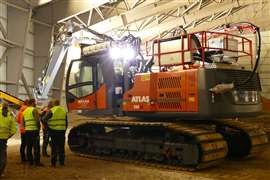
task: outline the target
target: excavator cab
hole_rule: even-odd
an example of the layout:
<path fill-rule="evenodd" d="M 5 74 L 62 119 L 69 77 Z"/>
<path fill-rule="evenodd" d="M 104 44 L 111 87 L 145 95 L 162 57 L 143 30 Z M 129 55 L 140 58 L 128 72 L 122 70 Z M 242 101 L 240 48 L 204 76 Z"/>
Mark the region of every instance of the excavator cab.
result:
<path fill-rule="evenodd" d="M 110 57 L 107 51 L 100 51 L 100 52 L 92 54 L 89 56 L 85 56 L 81 59 L 71 61 L 67 72 L 66 93 L 66 99 L 69 111 L 77 110 L 83 114 L 88 113 L 99 115 L 104 115 L 121 114 L 121 105 L 123 94 L 124 82 L 124 76 L 122 70 L 116 67 L 114 63 Z"/>

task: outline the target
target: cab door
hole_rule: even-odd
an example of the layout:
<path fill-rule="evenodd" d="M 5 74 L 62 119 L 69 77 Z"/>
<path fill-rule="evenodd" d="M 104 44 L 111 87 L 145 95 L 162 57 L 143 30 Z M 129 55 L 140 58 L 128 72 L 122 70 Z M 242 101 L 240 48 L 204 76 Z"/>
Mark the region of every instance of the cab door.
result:
<path fill-rule="evenodd" d="M 97 89 L 97 63 L 93 61 L 93 62 L 86 61 L 80 60 L 75 60 L 70 63 L 70 64 L 67 75 L 66 90 L 66 98 L 69 111 L 70 110 L 89 110 L 91 111 L 96 109 L 97 107 L 97 102 L 95 93 Z"/>

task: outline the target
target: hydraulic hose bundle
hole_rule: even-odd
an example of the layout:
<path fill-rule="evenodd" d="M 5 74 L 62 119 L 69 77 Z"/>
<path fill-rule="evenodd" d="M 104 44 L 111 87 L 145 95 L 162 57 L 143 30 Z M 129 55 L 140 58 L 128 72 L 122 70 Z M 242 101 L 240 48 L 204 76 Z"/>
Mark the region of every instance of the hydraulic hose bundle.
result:
<path fill-rule="evenodd" d="M 248 25 L 252 27 L 256 34 L 256 42 L 257 40 L 256 45 L 257 45 L 256 52 L 256 58 L 255 65 L 251 73 L 246 80 L 245 80 L 240 84 L 238 85 L 244 85 L 250 81 L 254 76 L 256 72 L 260 61 L 261 49 L 261 39 L 260 28 L 252 23 L 248 22 L 240 22 L 238 23 L 234 23 L 226 25 L 228 27 L 238 27 L 242 25 L 242 26 L 244 25 Z"/>

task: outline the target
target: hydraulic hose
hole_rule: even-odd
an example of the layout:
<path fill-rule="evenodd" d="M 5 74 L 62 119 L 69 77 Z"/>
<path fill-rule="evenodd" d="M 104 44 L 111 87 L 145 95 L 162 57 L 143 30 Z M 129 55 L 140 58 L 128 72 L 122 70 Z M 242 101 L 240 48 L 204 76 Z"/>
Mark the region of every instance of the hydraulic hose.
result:
<path fill-rule="evenodd" d="M 247 24 L 253 26 L 256 31 L 256 35 L 257 39 L 256 37 L 257 42 L 256 45 L 257 43 L 256 58 L 255 65 L 253 69 L 251 74 L 247 77 L 248 78 L 241 83 L 237 85 L 239 86 L 244 85 L 250 81 L 254 76 L 256 72 L 259 65 L 261 52 L 261 39 L 260 28 L 252 23 L 248 22 L 238 22 L 240 23 L 230 24 L 228 25 L 231 26 L 235 26 L 241 24 Z"/>

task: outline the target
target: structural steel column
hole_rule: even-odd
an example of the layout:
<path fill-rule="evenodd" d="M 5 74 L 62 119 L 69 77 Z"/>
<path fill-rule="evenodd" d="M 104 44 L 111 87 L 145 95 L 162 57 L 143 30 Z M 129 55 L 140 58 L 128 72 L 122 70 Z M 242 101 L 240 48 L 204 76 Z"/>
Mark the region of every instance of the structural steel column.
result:
<path fill-rule="evenodd" d="M 7 10 L 8 14 L 7 15 L 8 19 L 7 32 L 7 36 L 8 40 L 10 40 L 22 45 L 22 46 L 19 47 L 9 48 L 7 52 L 7 81 L 14 82 L 14 84 L 11 84 L 7 85 L 7 92 L 13 95 L 18 96 L 19 90 L 19 80 L 21 79 L 23 64 L 24 53 L 25 47 L 26 35 L 27 35 L 32 14 L 32 10 L 24 11 L 8 6 Z"/>

